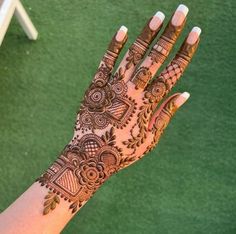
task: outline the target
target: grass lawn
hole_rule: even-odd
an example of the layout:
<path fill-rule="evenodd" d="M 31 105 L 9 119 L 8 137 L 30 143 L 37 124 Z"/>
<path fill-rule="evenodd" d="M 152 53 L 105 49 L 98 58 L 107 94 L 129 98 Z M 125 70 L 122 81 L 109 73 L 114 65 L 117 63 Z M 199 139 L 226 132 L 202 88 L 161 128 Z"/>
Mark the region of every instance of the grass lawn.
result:
<path fill-rule="evenodd" d="M 110 234 L 236 234 L 236 228 L 236 120 L 236 80 L 235 53 L 236 30 L 234 25 L 236 8 L 235 0 L 195 0 L 180 2 L 176 0 L 157 1 L 151 0 L 128 0 L 124 1 L 102 0 L 42 0 L 24 0 L 22 1 L 39 32 L 39 40 L 30 43 L 14 18 L 0 49 L 0 210 L 2 211 L 33 183 L 36 178 L 53 162 L 59 153 L 71 138 L 76 114 L 85 90 L 88 86 L 111 37 L 122 24 L 129 28 L 129 40 L 122 55 L 134 40 L 148 18 L 158 10 L 163 11 L 168 20 L 179 3 L 185 3 L 190 9 L 187 24 L 173 52 L 175 53 L 190 29 L 197 24 L 202 28 L 201 44 L 192 62 L 185 73 L 183 78 L 174 89 L 172 93 L 178 91 L 187 91 L 191 93 L 190 99 L 175 116 L 156 149 L 136 164 L 112 177 L 94 196 L 67 226 L 62 234 L 95 234 L 99 233 Z"/>

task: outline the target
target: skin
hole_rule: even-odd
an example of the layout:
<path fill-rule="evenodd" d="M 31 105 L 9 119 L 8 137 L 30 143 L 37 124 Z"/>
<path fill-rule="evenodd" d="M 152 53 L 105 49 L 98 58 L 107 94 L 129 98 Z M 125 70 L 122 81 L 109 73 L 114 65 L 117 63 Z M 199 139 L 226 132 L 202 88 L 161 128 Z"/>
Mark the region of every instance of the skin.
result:
<path fill-rule="evenodd" d="M 158 142 L 164 130 L 179 107 L 183 105 L 189 97 L 189 93 L 177 93 L 163 100 L 184 72 L 198 46 L 200 33 L 197 29 L 191 31 L 177 54 L 167 67 L 156 78 L 155 76 L 160 67 L 166 59 L 184 26 L 187 13 L 182 11 L 178 8 L 160 38 L 156 40 L 157 34 L 162 26 L 162 19 L 156 15 L 150 19 L 136 41 L 130 48 L 119 65 L 117 71 L 112 75 L 113 67 L 118 56 L 127 39 L 127 30 L 123 27 L 115 34 L 99 66 L 91 85 L 86 92 L 77 119 L 73 138 L 59 157 L 45 173 L 34 184 L 0 215 L 0 227 L 1 233 L 11 234 L 30 233 L 59 233 L 76 213 L 89 199 L 102 184 L 113 174 L 137 161 L 153 148 Z M 152 40 L 156 41 L 150 53 L 145 55 Z M 87 141 L 94 144 L 88 149 L 84 146 Z M 101 100 L 103 93 L 108 96 Z M 79 193 L 72 194 L 77 188 Z M 109 123 L 103 124 L 104 119 Z M 109 113 L 109 119 L 105 113 Z M 163 103 L 158 107 L 161 101 Z"/>

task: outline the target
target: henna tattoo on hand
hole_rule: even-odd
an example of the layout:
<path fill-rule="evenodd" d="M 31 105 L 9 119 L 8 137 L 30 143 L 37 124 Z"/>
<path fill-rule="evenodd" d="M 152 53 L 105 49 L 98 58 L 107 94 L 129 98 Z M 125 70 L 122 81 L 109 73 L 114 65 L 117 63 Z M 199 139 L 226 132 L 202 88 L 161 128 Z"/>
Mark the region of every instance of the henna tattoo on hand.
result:
<path fill-rule="evenodd" d="M 199 40 L 191 45 L 185 41 L 178 53 L 172 61 L 160 75 L 149 83 L 154 75 L 147 66 L 136 67 L 142 59 L 148 48 L 161 27 L 152 30 L 149 21 L 126 55 L 122 64 L 113 76 L 112 71 L 118 56 L 128 36 L 120 31 L 113 38 L 102 60 L 91 84 L 86 92 L 77 116 L 74 137 L 57 159 L 37 180 L 42 186 L 46 186 L 50 190 L 45 197 L 43 214 L 45 215 L 54 210 L 59 204 L 61 198 L 69 202 L 69 210 L 74 213 L 83 206 L 86 202 L 110 176 L 138 160 L 155 146 L 177 108 L 173 100 L 165 104 L 159 115 L 154 119 L 155 123 L 150 131 L 149 126 L 151 118 L 159 103 L 171 90 L 186 68 L 196 50 Z M 177 27 L 169 23 L 161 38 L 149 53 L 149 63 L 163 63 L 184 25 Z"/>

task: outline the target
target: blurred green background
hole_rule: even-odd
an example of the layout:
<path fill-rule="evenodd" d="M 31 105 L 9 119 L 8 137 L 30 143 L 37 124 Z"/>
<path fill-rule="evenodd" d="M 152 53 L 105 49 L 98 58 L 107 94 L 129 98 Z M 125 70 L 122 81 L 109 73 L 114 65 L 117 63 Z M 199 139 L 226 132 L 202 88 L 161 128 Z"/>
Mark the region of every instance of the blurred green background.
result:
<path fill-rule="evenodd" d="M 45 170 L 71 138 L 76 112 L 85 90 L 88 86 L 111 37 L 122 24 L 129 28 L 129 40 L 123 53 L 134 40 L 148 18 L 158 10 L 163 11 L 168 20 L 179 3 L 185 3 L 190 10 L 186 27 L 173 52 L 175 53 L 190 29 L 197 24 L 203 29 L 201 43 L 197 53 L 182 79 L 173 91 L 189 91 L 192 97 L 177 114 L 165 133 L 157 148 L 146 157 L 134 165 L 112 177 L 94 196 L 64 230 L 63 234 L 120 233 L 138 234 L 145 233 L 176 234 L 236 234 L 236 136 L 235 108 L 236 94 L 235 43 L 236 39 L 235 20 L 236 5 L 235 0 L 204 0 L 180 2 L 176 0 L 155 1 L 151 0 L 116 1 L 102 0 L 91 1 L 85 0 L 46 0 L 42 1 L 24 0 L 24 4 L 39 32 L 39 40 L 30 43 L 14 18 L 0 49 L 0 133 L 1 150 L 0 157 L 0 210 L 2 211 L 18 197 Z"/>

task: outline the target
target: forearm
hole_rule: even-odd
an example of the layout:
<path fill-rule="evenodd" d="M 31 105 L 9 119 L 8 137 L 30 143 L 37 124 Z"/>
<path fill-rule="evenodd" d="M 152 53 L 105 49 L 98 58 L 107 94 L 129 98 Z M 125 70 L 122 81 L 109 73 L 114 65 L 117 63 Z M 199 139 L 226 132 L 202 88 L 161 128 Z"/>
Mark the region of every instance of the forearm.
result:
<path fill-rule="evenodd" d="M 44 208 L 43 203 L 45 201 L 45 197 L 48 193 L 49 189 L 37 182 L 36 182 L 31 186 L 13 203 L 0 215 L 0 226 L 1 234 L 22 234 L 20 233 L 29 234 L 49 234 L 60 233 L 65 226 L 70 220 L 74 215 L 69 209 L 70 204 L 62 199 L 60 199 L 60 203 L 55 210 L 46 215 L 43 215 Z"/>
<path fill-rule="evenodd" d="M 0 219 L 0 228 L 1 234 L 33 234 L 49 234 L 60 233 L 65 226 L 76 213 L 90 198 L 109 176 L 110 171 L 104 171 L 104 162 L 99 162 L 95 157 L 99 155 L 93 151 L 88 154 L 82 153 L 81 150 L 83 147 L 87 148 L 87 143 L 91 144 L 95 144 L 94 138 L 84 136 L 80 142 L 72 142 L 66 146 L 62 153 L 46 171 L 39 177 L 35 183 L 1 214 Z M 106 159 L 111 158 L 113 155 L 106 155 Z M 113 168 L 111 164 L 107 169 L 111 170 Z M 90 157 L 94 155 L 94 159 Z M 98 136 L 96 140 L 100 139 Z"/>

